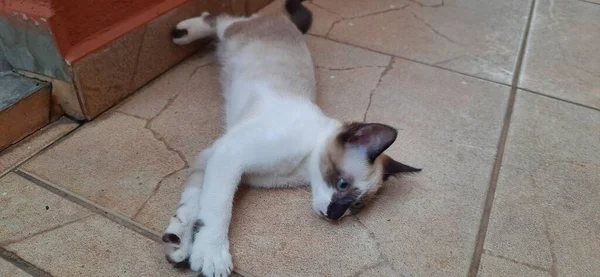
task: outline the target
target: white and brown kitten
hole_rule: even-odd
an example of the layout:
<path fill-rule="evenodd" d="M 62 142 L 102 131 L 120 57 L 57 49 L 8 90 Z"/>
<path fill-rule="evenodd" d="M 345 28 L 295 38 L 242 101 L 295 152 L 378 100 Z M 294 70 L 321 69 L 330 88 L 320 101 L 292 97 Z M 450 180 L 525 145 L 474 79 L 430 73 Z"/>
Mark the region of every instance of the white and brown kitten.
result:
<path fill-rule="evenodd" d="M 316 91 L 315 74 L 311 56 L 303 35 L 310 27 L 313 18 L 310 11 L 301 4 L 302 0 L 288 0 L 285 5 L 289 16 L 266 16 L 236 17 L 228 15 L 215 15 L 206 14 L 180 22 L 173 31 L 173 41 L 178 44 L 184 44 L 209 36 L 216 36 L 218 40 L 218 56 L 222 65 L 221 79 L 226 113 L 226 132 L 198 157 L 185 187 L 180 204 L 163 237 L 168 249 L 167 259 L 178 266 L 187 265 L 207 276 L 228 276 L 234 268 L 229 249 L 228 232 L 231 216 L 234 193 L 241 182 L 256 187 L 277 188 L 310 185 L 312 189 L 312 209 L 324 219 L 335 220 L 360 208 L 379 188 L 384 180 L 391 175 L 404 172 L 415 172 L 420 170 L 394 161 L 383 153 L 396 139 L 397 133 L 395 129 L 386 125 L 374 123 L 343 123 L 325 115 L 315 103 Z"/>

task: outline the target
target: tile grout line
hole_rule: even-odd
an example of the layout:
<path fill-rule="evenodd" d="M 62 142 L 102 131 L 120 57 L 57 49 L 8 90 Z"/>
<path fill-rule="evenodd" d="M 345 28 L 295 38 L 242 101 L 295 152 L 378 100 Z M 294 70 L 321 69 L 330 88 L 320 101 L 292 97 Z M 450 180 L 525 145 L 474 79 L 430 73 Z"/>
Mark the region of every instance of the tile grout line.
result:
<path fill-rule="evenodd" d="M 428 63 L 421 61 L 405 57 L 399 56 L 395 54 L 386 53 L 381 51 L 361 46 L 348 43 L 331 38 L 313 34 L 307 34 L 310 36 L 315 37 L 321 39 L 329 40 L 329 41 L 356 48 L 367 51 L 372 52 L 391 57 L 415 63 L 429 67 L 431 67 L 442 70 L 450 72 L 464 76 L 476 79 L 482 81 L 488 82 L 507 87 L 511 87 L 511 85 L 498 81 L 496 81 L 477 76 L 472 75 L 447 68 L 441 67 L 437 65 Z"/>
<path fill-rule="evenodd" d="M 15 240 L 11 240 L 3 241 L 0 243 L 0 247 L 4 247 L 9 245 L 12 244 L 19 243 L 26 240 L 31 239 L 38 236 L 61 228 L 78 222 L 86 219 L 93 215 L 94 214 L 89 214 L 91 215 L 86 215 L 79 218 L 62 223 L 47 229 L 42 230 Z"/>
<path fill-rule="evenodd" d="M 503 86 L 509 87 L 513 88 L 512 82 L 515 80 L 514 75 L 516 72 L 513 74 L 513 78 L 510 85 L 502 82 L 488 79 L 478 76 L 472 75 L 454 70 L 449 68 L 442 67 L 435 64 L 431 64 L 405 57 L 400 56 L 361 46 L 352 44 L 327 37 L 313 34 L 307 34 L 307 35 L 321 39 L 324 39 L 333 42 L 348 46 L 353 47 L 367 51 L 376 53 L 394 58 L 400 59 L 406 61 L 416 63 L 424 66 L 431 67 L 441 70 L 446 71 L 482 81 L 492 83 Z M 554 96 L 533 90 L 521 87 L 515 85 L 518 89 L 544 97 L 547 97 L 559 101 L 598 111 L 600 111 L 600 108 L 590 106 L 570 100 Z"/>
<path fill-rule="evenodd" d="M 543 97 L 552 99 L 558 101 L 574 105 L 584 108 L 589 109 L 600 112 L 600 108 L 598 108 L 579 103 L 569 100 L 554 96 L 550 95 L 540 92 L 529 89 L 519 87 L 518 89 L 529 93 L 537 95 Z"/>
<path fill-rule="evenodd" d="M 497 148 L 496 159 L 495 159 L 488 189 L 484 204 L 484 208 L 481 217 L 474 250 L 468 273 L 468 277 L 476 277 L 478 274 L 484 249 L 484 245 L 486 238 L 488 228 L 493 204 L 501 167 L 511 121 L 514 108 L 520 75 L 529 37 L 529 34 L 536 4 L 536 0 L 531 0 L 529 13 L 517 59 L 507 106 L 501 133 Z"/>
<path fill-rule="evenodd" d="M 39 186 L 55 194 L 89 210 L 94 213 L 106 218 L 151 240 L 160 243 L 162 243 L 161 235 L 157 232 L 139 223 L 138 223 L 127 217 L 113 212 L 83 197 L 45 181 L 41 178 L 31 173 L 18 169 L 14 171 L 14 173 Z M 36 271 L 44 273 L 44 271 L 36 268 L 28 262 L 20 258 L 19 258 L 12 264 L 25 264 L 26 269 L 33 266 Z M 242 270 L 234 269 L 234 272 L 244 277 L 251 277 L 251 275 Z M 39 274 L 33 276 L 48 277 L 53 277 L 49 274 Z M 4 249 L 0 246 L 0 257 L 5 257 L 2 256 Z"/>
<path fill-rule="evenodd" d="M 0 257 L 10 263 L 31 275 L 37 277 L 52 277 L 52 275 L 44 270 L 25 260 L 18 256 L 17 254 L 2 247 L 0 247 Z"/>
<path fill-rule="evenodd" d="M 43 147 L 38 151 L 33 153 L 26 158 L 21 161 L 10 167 L 2 174 L 0 174 L 0 179 L 13 172 L 22 165 L 26 163 L 35 157 L 43 152 L 44 152 L 60 142 L 61 142 L 72 135 L 73 134 L 85 124 L 78 123 L 80 124 L 72 130 L 71 130 L 60 137 L 56 139 L 47 145 Z"/>
<path fill-rule="evenodd" d="M 27 172 L 20 169 L 13 171 L 21 177 L 55 194 L 89 210 L 112 221 L 129 229 L 147 238 L 157 242 L 161 242 L 161 236 L 157 232 L 146 227 L 138 223 L 123 215 L 121 215 L 110 210 L 85 198 L 58 186 L 45 181 L 41 178 L 32 173 Z"/>

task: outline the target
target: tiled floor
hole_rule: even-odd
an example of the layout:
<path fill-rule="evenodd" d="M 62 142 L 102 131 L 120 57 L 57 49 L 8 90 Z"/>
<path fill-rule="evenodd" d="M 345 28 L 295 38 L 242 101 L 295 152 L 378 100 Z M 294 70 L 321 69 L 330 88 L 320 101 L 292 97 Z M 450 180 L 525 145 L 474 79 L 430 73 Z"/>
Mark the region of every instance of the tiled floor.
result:
<path fill-rule="evenodd" d="M 303 189 L 287 190 L 241 189 L 236 198 L 233 222 L 230 232 L 234 262 L 241 275 L 256 276 L 600 276 L 600 160 L 600 2 L 571 0 L 484 0 L 314 0 L 307 3 L 316 16 L 313 28 L 306 38 L 314 56 L 319 84 L 319 103 L 328 115 L 345 120 L 383 122 L 399 128 L 399 138 L 388 152 L 406 163 L 425 168 L 421 174 L 389 181 L 374 204 L 360 214 L 333 225 L 315 217 L 310 207 L 310 193 Z M 159 77 L 117 107 L 82 126 L 62 119 L 0 155 L 0 276 L 190 276 L 168 267 L 157 241 L 174 210 L 194 156 L 221 133 L 222 100 L 217 79 L 218 69 L 210 53 L 200 52 Z M 281 1 L 266 8 L 266 12 L 278 12 Z"/>

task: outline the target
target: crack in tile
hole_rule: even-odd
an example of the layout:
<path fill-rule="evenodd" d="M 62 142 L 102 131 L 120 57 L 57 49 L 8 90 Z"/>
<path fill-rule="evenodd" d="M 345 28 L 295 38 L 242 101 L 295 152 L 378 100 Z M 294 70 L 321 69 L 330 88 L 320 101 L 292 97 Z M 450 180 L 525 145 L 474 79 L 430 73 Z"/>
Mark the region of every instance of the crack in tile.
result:
<path fill-rule="evenodd" d="M 139 61 L 143 47 L 146 38 L 147 28 L 148 30 L 147 26 L 144 26 L 144 28 L 142 36 L 142 41 L 141 41 L 137 51 L 137 54 L 135 60 L 134 71 L 129 81 L 128 88 L 129 89 L 131 89 L 135 79 L 139 63 Z"/>
<path fill-rule="evenodd" d="M 577 0 L 581 2 L 597 5 L 600 5 L 600 3 L 595 2 L 591 1 L 583 0 Z"/>
<path fill-rule="evenodd" d="M 335 12 L 331 11 L 324 7 L 311 1 L 312 2 L 308 2 L 311 4 L 325 11 L 338 16 L 343 17 L 342 15 Z"/>
<path fill-rule="evenodd" d="M 539 266 L 523 262 L 504 256 L 495 254 L 489 250 L 483 250 L 486 255 L 494 257 L 500 259 L 519 265 L 524 266 L 531 269 L 545 272 L 550 273 L 550 270 L 546 268 Z"/>
<path fill-rule="evenodd" d="M 10 263 L 33 276 L 40 277 L 52 277 L 52 275 L 44 270 L 18 256 L 17 254 L 4 248 L 0 247 L 0 257 Z"/>
<path fill-rule="evenodd" d="M 371 16 L 383 14 L 394 11 L 402 10 L 409 6 L 410 6 L 410 4 L 406 4 L 406 5 L 396 8 L 392 8 L 384 10 L 366 14 L 352 17 L 345 17 L 334 13 L 332 13 L 341 17 L 340 19 L 334 21 L 325 35 L 326 39 L 329 36 L 331 32 L 337 24 L 341 22 L 346 20 L 359 19 Z M 322 8 L 316 5 L 314 5 L 320 8 Z M 328 10 L 323 9 L 326 11 Z"/>
<path fill-rule="evenodd" d="M 434 33 L 450 42 L 460 46 L 462 46 L 461 44 L 447 36 L 442 33 L 436 29 L 431 25 L 428 23 L 423 19 L 419 17 L 413 12 L 410 13 L 416 18 L 416 19 L 420 21 Z"/>
<path fill-rule="evenodd" d="M 12 244 L 21 242 L 35 237 L 55 230 L 86 219 L 94 215 L 93 213 L 82 217 L 59 224 L 50 228 L 39 231 L 28 235 L 18 239 L 2 241 L 0 244 L 1 247 L 6 246 Z"/>
<path fill-rule="evenodd" d="M 134 220 L 141 212 L 146 206 L 150 199 L 156 195 L 162 186 L 163 182 L 168 178 L 182 171 L 189 168 L 190 167 L 186 165 L 181 168 L 174 171 L 162 177 L 160 181 L 158 182 L 150 196 L 144 201 L 140 207 L 136 212 L 131 218 Z"/>
<path fill-rule="evenodd" d="M 161 243 L 161 235 L 155 231 L 147 227 L 132 220 L 128 217 L 117 212 L 113 211 L 82 196 L 74 193 L 59 186 L 51 183 L 36 175 L 30 172 L 28 172 L 22 169 L 18 169 L 13 171 L 18 175 L 35 184 L 59 196 L 87 209 L 96 214 L 108 219 L 133 231 L 149 239 Z"/>
<path fill-rule="evenodd" d="M 385 263 L 384 261 L 380 261 L 372 265 L 368 265 L 359 269 L 356 273 L 351 276 L 355 277 L 359 277 L 359 276 L 367 271 L 375 268 L 382 265 L 385 265 Z"/>
<path fill-rule="evenodd" d="M 382 82 L 383 79 L 387 74 L 393 67 L 395 60 L 394 58 L 390 58 L 390 62 L 389 63 L 386 67 L 381 74 L 377 83 L 371 92 L 370 92 L 368 104 L 363 116 L 363 122 L 366 122 L 368 112 L 370 108 L 372 103 L 372 99 L 376 90 L 377 90 Z"/>
<path fill-rule="evenodd" d="M 351 215 L 361 227 L 362 226 L 368 234 L 371 241 L 375 243 L 376 248 L 379 255 L 378 260 L 375 264 L 365 266 L 358 270 L 353 276 L 357 277 L 368 270 L 375 268 L 379 266 L 389 266 L 393 272 L 398 272 L 397 270 L 383 252 L 381 248 L 381 245 L 375 235 L 356 215 Z"/>
<path fill-rule="evenodd" d="M 195 75 L 199 69 L 206 67 L 211 66 L 215 64 L 215 62 L 209 62 L 209 63 L 202 65 L 196 67 L 190 74 L 188 78 L 188 82 L 192 79 L 193 75 Z M 158 114 L 153 117 L 153 118 L 157 116 L 158 116 Z M 179 94 L 178 92 L 177 97 Z M 176 97 L 175 95 L 174 97 Z M 160 112 L 159 113 L 160 115 Z"/>
<path fill-rule="evenodd" d="M 547 219 L 544 215 L 543 219 L 544 223 L 544 233 L 549 243 L 549 249 L 551 256 L 551 266 L 549 272 L 552 277 L 556 277 L 558 276 L 557 267 L 556 260 L 557 262 L 556 256 L 553 249 L 555 241 L 552 237 L 550 230 L 549 224 Z"/>
<path fill-rule="evenodd" d="M 352 67 L 332 68 L 321 66 L 316 66 L 315 68 L 319 69 L 323 69 L 331 71 L 346 71 L 358 69 L 373 68 L 385 68 L 388 66 L 379 66 L 376 65 L 372 66 L 362 66 Z"/>
<path fill-rule="evenodd" d="M 408 0 L 408 1 L 417 5 L 420 7 L 434 8 L 441 7 L 445 6 L 445 4 L 444 0 L 442 0 L 440 4 L 430 5 L 426 5 L 418 1 L 414 0 Z"/>

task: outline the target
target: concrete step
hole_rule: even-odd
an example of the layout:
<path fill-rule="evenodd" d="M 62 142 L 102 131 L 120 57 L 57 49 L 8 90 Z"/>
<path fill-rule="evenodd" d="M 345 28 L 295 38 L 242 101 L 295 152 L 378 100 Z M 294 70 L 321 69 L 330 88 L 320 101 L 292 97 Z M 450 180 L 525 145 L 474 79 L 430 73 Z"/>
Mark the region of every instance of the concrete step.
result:
<path fill-rule="evenodd" d="M 0 72 L 0 151 L 23 138 L 48 124 L 50 120 L 51 98 L 51 89 L 48 83 L 25 77 L 9 70 Z"/>

